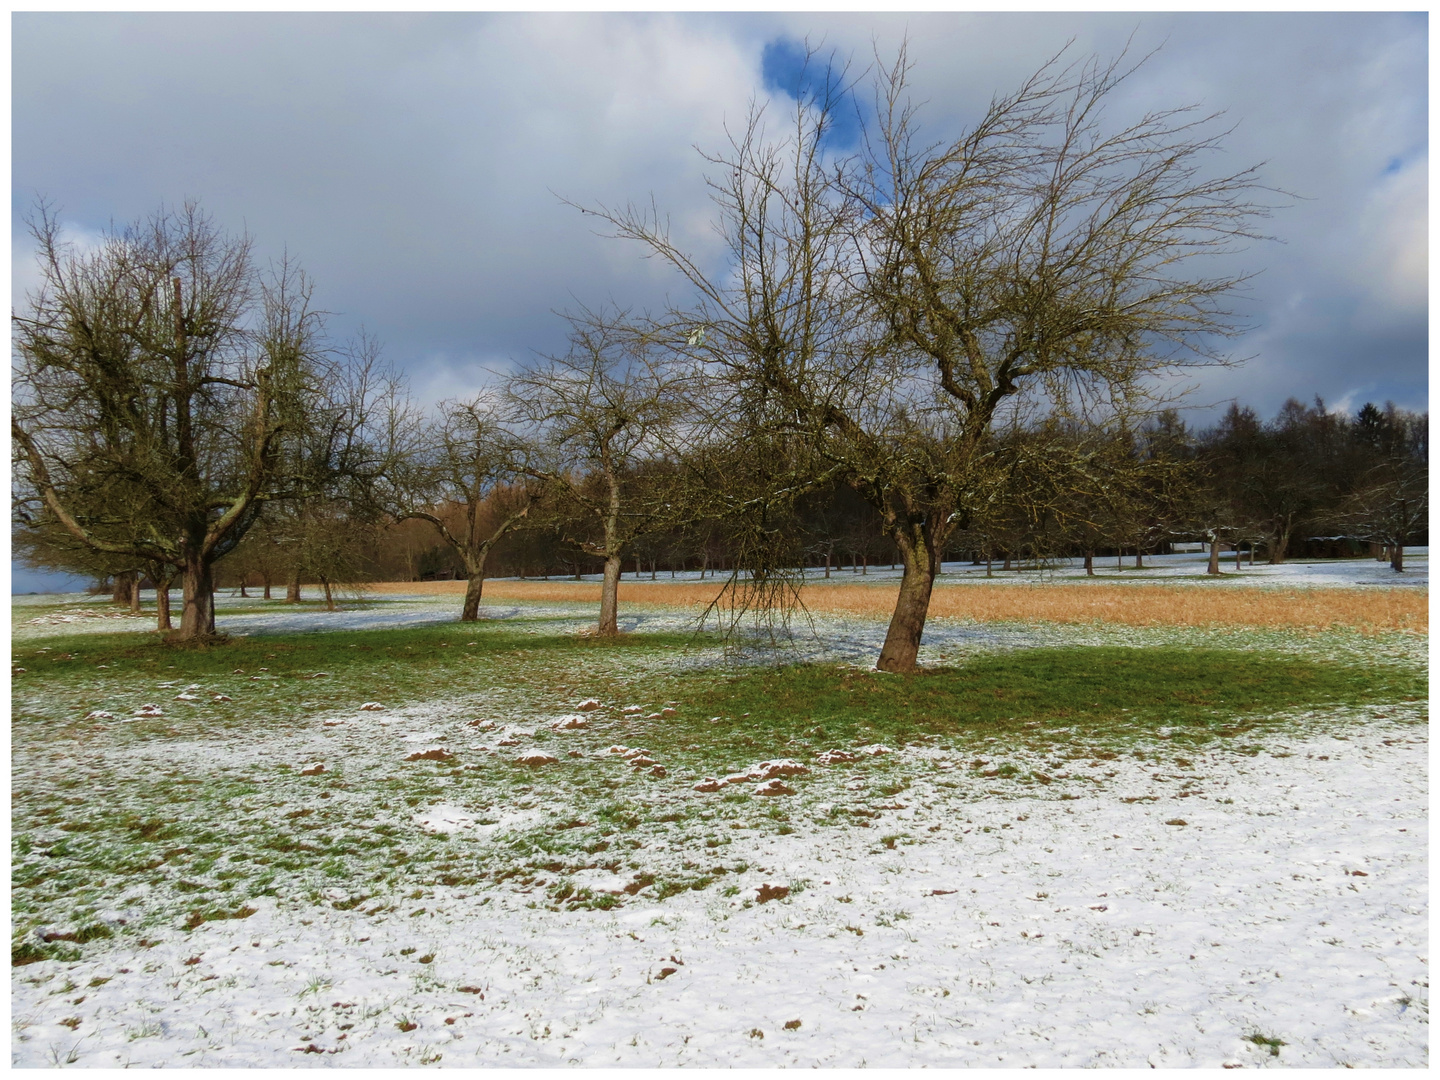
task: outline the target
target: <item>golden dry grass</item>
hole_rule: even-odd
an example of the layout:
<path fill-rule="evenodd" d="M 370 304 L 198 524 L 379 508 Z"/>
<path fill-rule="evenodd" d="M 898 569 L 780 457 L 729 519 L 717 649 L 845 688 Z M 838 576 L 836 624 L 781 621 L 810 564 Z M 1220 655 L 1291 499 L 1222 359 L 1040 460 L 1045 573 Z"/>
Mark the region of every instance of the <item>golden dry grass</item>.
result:
<path fill-rule="evenodd" d="M 1142 626 L 1246 626 L 1312 628 L 1349 627 L 1371 632 L 1399 629 L 1428 632 L 1428 589 L 1377 589 L 1273 588 L 1137 585 L 988 585 L 938 586 L 932 597 L 930 615 L 985 621 L 1037 621 L 1061 623 L 1107 623 Z M 889 619 L 898 586 L 814 584 L 804 588 L 803 599 L 810 610 Z M 506 580 L 486 583 L 486 599 L 599 603 L 600 584 Z M 713 601 L 719 584 L 620 582 L 620 604 L 702 607 Z M 366 589 L 379 593 L 463 594 L 464 581 L 373 584 Z"/>

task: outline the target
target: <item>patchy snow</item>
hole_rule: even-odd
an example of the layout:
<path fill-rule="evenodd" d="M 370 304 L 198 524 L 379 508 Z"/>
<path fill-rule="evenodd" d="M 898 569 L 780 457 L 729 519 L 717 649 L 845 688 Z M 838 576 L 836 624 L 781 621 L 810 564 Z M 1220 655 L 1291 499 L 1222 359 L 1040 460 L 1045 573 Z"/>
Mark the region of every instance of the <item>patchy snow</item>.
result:
<path fill-rule="evenodd" d="M 45 961 L 13 970 L 12 1063 L 23 1068 L 69 1062 L 92 1066 L 500 1065 L 905 1066 L 1425 1066 L 1428 1040 L 1427 776 L 1424 728 L 1361 717 L 1303 737 L 1271 737 L 1254 757 L 1225 746 L 1196 752 L 1185 768 L 1153 758 L 1071 763 L 1072 781 L 1027 794 L 992 794 L 972 784 L 949 786 L 941 752 L 902 747 L 887 761 L 906 764 L 916 778 L 865 825 L 808 826 L 788 835 L 738 829 L 725 857 L 748 868 L 662 900 L 625 875 L 597 867 L 570 875 L 572 886 L 616 895 L 614 910 L 551 910 L 541 889 L 437 885 L 399 909 L 368 914 L 339 888 L 318 904 L 300 897 L 247 899 L 252 914 L 159 933 L 145 948 L 130 938 L 89 946 L 82 962 Z M 548 819 L 539 808 L 484 822 L 458 804 L 440 803 L 416 812 L 416 828 L 504 838 Z M 793 778 L 812 811 L 841 802 L 843 769 Z M 117 896 L 112 917 L 138 901 Z"/>
<path fill-rule="evenodd" d="M 429 831 L 439 833 L 450 833 L 465 829 L 473 828 L 476 823 L 475 815 L 460 807 L 444 804 L 431 807 L 415 816 L 416 824 Z"/>

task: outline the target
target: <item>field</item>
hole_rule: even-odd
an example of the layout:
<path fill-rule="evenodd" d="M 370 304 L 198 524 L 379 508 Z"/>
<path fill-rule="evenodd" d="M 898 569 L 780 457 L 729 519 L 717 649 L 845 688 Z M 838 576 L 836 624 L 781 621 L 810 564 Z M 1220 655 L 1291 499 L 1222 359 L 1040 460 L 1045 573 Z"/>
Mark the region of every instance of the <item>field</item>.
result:
<path fill-rule="evenodd" d="M 12 606 L 12 1062 L 17 1065 L 247 1065 L 1424 1066 L 1428 1056 L 1426 590 L 1292 579 L 1208 589 L 1180 581 L 956 581 L 940 590 L 917 676 L 871 671 L 892 579 L 810 585 L 794 642 L 780 650 L 695 629 L 696 608 L 715 595 L 712 582 L 627 582 L 618 641 L 592 637 L 594 583 L 490 582 L 482 624 L 458 625 L 453 583 L 395 586 L 331 614 L 316 606 L 221 597 L 222 646 L 192 651 L 159 646 L 146 626 L 87 598 L 17 597 Z"/>

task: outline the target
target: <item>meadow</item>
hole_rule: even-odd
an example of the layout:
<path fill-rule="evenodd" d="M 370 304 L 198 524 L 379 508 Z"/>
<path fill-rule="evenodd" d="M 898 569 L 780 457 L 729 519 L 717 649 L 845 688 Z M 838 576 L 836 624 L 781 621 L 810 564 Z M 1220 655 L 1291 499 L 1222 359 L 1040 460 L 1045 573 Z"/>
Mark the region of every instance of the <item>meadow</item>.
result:
<path fill-rule="evenodd" d="M 12 605 L 12 1061 L 18 1065 L 593 1064 L 895 1065 L 1424 1064 L 1429 1009 L 1425 968 L 1426 590 L 1228 589 L 1222 596 L 1175 584 L 967 585 L 940 591 L 920 674 L 900 678 L 871 670 L 889 584 L 809 586 L 796 644 L 778 651 L 695 628 L 710 583 L 626 583 L 619 639 L 592 637 L 590 583 L 490 582 L 482 623 L 455 623 L 449 586 L 395 586 L 332 616 L 317 605 L 222 598 L 223 645 L 179 650 L 91 601 L 33 597 Z"/>

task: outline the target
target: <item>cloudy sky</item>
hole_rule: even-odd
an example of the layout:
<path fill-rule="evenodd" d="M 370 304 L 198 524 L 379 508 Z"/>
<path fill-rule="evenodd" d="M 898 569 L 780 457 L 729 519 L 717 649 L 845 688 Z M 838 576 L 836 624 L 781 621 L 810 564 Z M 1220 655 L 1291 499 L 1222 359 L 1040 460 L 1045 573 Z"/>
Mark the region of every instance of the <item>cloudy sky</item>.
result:
<path fill-rule="evenodd" d="M 1264 162 L 1263 181 L 1298 195 L 1266 225 L 1277 241 L 1252 244 L 1244 264 L 1259 273 L 1243 308 L 1251 329 L 1232 346 L 1248 363 L 1205 378 L 1193 400 L 1202 405 L 1236 398 L 1270 415 L 1290 395 L 1353 410 L 1368 399 L 1427 409 L 1427 23 L 1425 14 L 1111 14 L 740 15 L 14 14 L 12 25 L 12 297 L 18 305 L 35 274 L 22 219 L 40 196 L 50 200 L 77 241 L 186 197 L 198 199 L 224 227 L 249 230 L 265 257 L 288 249 L 310 270 L 337 337 L 368 327 L 426 401 L 466 392 L 493 371 L 562 345 L 557 309 L 614 302 L 642 307 L 682 293 L 678 282 L 636 248 L 592 233 L 593 222 L 560 200 L 607 205 L 651 198 L 670 215 L 675 234 L 703 256 L 715 249 L 699 147 L 715 150 L 755 100 L 783 110 L 794 75 L 787 62 L 806 38 L 864 65 L 908 37 L 926 129 L 947 137 L 1072 39 L 1074 55 L 1157 52 L 1125 92 L 1130 105 L 1200 104 L 1236 125 L 1217 170 Z"/>

